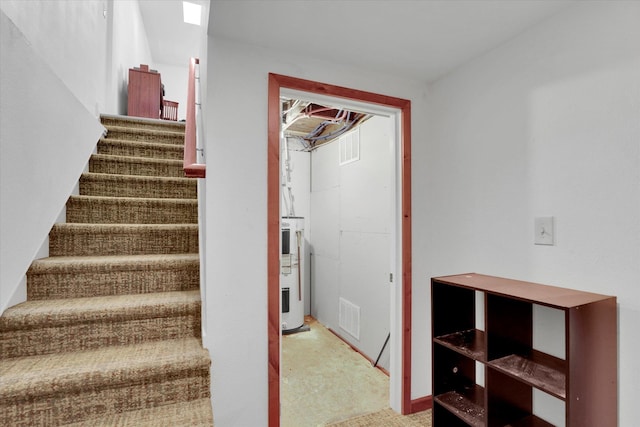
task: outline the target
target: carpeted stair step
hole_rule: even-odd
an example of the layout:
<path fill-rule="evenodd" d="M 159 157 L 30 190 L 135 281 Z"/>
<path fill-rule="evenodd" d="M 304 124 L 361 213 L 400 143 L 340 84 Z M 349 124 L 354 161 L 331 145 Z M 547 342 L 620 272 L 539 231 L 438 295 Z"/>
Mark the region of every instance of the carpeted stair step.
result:
<path fill-rule="evenodd" d="M 18 427 L 40 425 L 50 426 L 81 422 L 103 416 L 183 402 L 210 398 L 209 368 L 211 363 L 208 352 L 195 337 L 178 340 L 157 341 L 128 346 L 116 346 L 87 351 L 36 356 L 0 360 L 0 425 Z"/>
<path fill-rule="evenodd" d="M 137 255 L 81 257 L 52 257 L 34 260 L 27 273 L 27 300 L 54 299 L 114 295 L 196 290 L 199 286 L 199 254 L 168 254 L 166 255 Z"/>
<path fill-rule="evenodd" d="M 185 129 L 185 123 L 181 122 L 144 118 L 129 116 L 107 115 L 101 115 L 101 122 L 106 128 L 115 127 L 126 127 L 131 128 L 157 130 L 184 133 Z"/>
<path fill-rule="evenodd" d="M 98 173 L 86 173 L 81 176 L 79 184 L 80 195 L 110 196 L 113 197 L 140 197 L 163 198 L 180 198 L 197 199 L 197 180 L 189 178 L 150 177 L 130 175 L 118 175 Z"/>
<path fill-rule="evenodd" d="M 68 200 L 66 206 L 66 222 L 71 223 L 99 223 L 122 224 L 153 224 L 198 223 L 198 203 L 196 199 L 141 198 L 129 198 L 94 196 L 71 196 Z"/>
<path fill-rule="evenodd" d="M 80 224 L 58 223 L 53 226 L 49 236 L 49 256 L 81 256 L 163 254 L 198 253 L 198 224 Z"/>
<path fill-rule="evenodd" d="M 200 338 L 200 293 L 196 290 L 146 294 L 109 296 L 52 300 L 28 301 L 7 309 L 0 318 L 0 355 L 4 358 L 22 357 L 46 354 L 79 351 L 109 346 L 137 344 L 143 342 L 191 337 Z"/>
<path fill-rule="evenodd" d="M 170 130 L 139 129 L 127 127 L 113 126 L 107 126 L 107 139 L 114 139 L 134 141 L 145 142 L 149 142 L 169 144 L 176 144 L 184 147 L 184 131 L 178 132 Z"/>
<path fill-rule="evenodd" d="M 89 172 L 100 173 L 151 176 L 176 177 L 184 177 L 183 161 L 166 159 L 154 159 L 138 157 L 119 156 L 100 154 L 93 154 L 89 162 Z"/>
<path fill-rule="evenodd" d="M 184 159 L 184 149 L 182 145 L 143 142 L 119 140 L 115 139 L 103 139 L 98 142 L 97 149 L 98 154 L 102 154 L 137 157 L 154 158 L 180 160 Z"/>
<path fill-rule="evenodd" d="M 111 427 L 115 426 L 122 427 L 176 427 L 180 426 L 199 427 L 213 427 L 213 415 L 210 399 L 200 399 L 198 400 L 184 402 L 147 409 L 135 411 L 130 411 L 88 420 L 78 423 L 69 424 L 65 427 Z"/>

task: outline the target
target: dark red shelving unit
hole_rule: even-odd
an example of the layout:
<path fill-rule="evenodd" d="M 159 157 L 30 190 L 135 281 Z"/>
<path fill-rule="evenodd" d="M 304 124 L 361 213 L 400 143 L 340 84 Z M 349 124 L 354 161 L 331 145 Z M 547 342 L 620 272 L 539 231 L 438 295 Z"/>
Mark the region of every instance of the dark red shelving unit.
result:
<path fill-rule="evenodd" d="M 432 278 L 432 327 L 434 427 L 548 427 L 553 425 L 533 414 L 533 390 L 537 389 L 565 403 L 566 427 L 617 427 L 617 310 L 615 297 L 569 289 L 477 274 L 458 275 Z M 565 359 L 561 359 L 533 348 L 533 308 L 535 304 L 561 310 L 564 314 Z M 484 298 L 484 330 L 478 329 L 476 322 L 476 296 L 480 292 Z M 484 385 L 476 384 L 476 371 L 480 365 L 484 371 Z"/>

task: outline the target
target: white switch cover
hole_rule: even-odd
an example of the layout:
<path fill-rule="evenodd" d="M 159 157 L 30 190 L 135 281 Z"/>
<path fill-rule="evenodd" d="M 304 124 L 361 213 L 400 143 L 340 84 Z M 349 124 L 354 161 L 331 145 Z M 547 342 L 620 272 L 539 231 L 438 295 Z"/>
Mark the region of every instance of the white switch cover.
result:
<path fill-rule="evenodd" d="M 554 245 L 554 217 L 536 217 L 534 221 L 534 226 L 535 232 L 534 243 L 538 245 Z"/>

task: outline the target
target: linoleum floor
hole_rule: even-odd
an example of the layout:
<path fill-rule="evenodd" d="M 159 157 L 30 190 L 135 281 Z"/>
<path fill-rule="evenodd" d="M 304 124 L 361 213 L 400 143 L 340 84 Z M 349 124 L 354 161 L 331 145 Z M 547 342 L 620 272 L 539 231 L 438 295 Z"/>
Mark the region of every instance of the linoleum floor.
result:
<path fill-rule="evenodd" d="M 318 427 L 357 416 L 389 408 L 389 378 L 362 356 L 353 350 L 317 321 L 309 317 L 304 320 L 310 327 L 310 331 L 282 336 L 281 389 L 281 427 Z"/>

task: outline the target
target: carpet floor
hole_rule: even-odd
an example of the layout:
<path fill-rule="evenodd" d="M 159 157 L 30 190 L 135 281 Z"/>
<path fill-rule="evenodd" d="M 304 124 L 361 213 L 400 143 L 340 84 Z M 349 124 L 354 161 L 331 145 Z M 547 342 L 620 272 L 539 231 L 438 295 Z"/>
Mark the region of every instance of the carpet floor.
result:
<path fill-rule="evenodd" d="M 337 422 L 328 425 L 328 427 L 431 427 L 432 423 L 431 410 L 427 410 L 422 412 L 405 416 L 399 414 L 388 408 L 383 410 Z"/>

